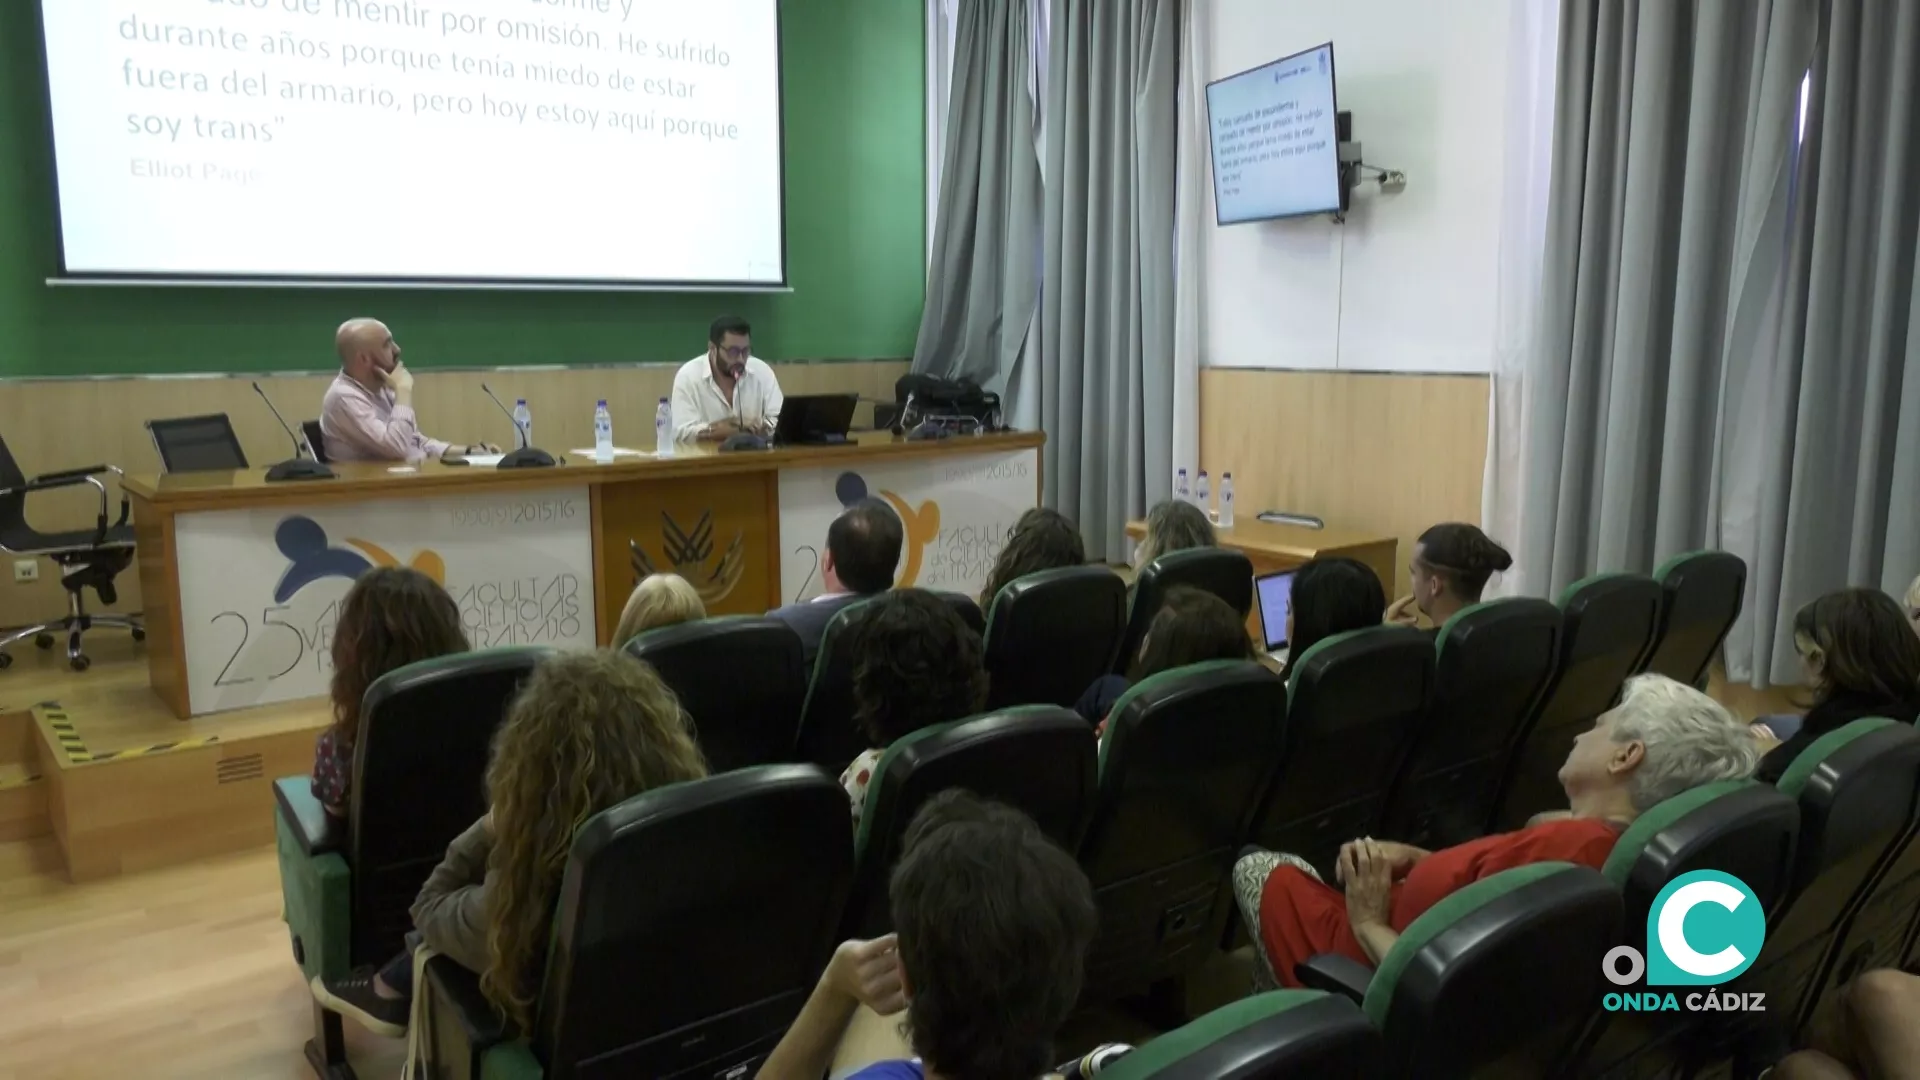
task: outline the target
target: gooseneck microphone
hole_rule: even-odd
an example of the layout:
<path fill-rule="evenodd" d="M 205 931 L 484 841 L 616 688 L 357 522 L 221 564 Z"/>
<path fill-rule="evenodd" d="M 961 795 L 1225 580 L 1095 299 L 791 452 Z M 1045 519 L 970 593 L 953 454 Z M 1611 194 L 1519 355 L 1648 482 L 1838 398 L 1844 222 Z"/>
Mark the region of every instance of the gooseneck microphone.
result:
<path fill-rule="evenodd" d="M 250 384 L 288 436 L 295 449 L 295 457 L 276 464 L 267 471 L 266 480 L 272 482 L 327 479 L 336 475 L 327 465 L 303 456 L 303 447 L 308 454 L 313 452 L 282 416 L 258 382 L 254 381 Z"/>
<path fill-rule="evenodd" d="M 527 440 L 512 412 L 508 409 L 483 381 L 481 389 L 509 420 L 516 433 L 516 448 L 503 456 L 497 467 L 503 469 L 553 467 L 557 463 L 552 455 L 544 451 L 527 445 Z"/>

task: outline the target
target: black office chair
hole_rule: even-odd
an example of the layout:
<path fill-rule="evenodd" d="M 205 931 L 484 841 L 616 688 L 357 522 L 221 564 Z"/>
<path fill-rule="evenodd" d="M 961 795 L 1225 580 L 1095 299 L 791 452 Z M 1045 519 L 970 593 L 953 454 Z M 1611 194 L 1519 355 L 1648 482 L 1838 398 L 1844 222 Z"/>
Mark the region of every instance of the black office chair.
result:
<path fill-rule="evenodd" d="M 1080 566 L 1044 571 L 1024 576 L 1002 588 L 991 604 L 984 645 L 985 663 L 991 679 L 989 708 L 1029 703 L 1072 706 L 1092 682 L 1104 675 L 1125 625 L 1125 586 L 1120 577 L 1104 566 Z"/>
<path fill-rule="evenodd" d="M 277 845 L 284 903 L 294 954 L 306 977 L 338 977 L 357 967 L 382 962 L 398 952 L 412 923 L 409 909 L 428 875 L 444 856 L 449 843 L 488 810 L 483 781 L 492 739 L 521 683 L 553 649 L 521 646 L 454 654 L 405 666 L 378 678 L 365 692 L 354 753 L 349 822 L 331 818 L 313 795 L 311 778 L 304 774 L 275 781 Z M 315 1004 L 316 1037 L 305 1048 L 309 1060 L 322 1076 L 345 1059 L 341 1017 Z"/>
<path fill-rule="evenodd" d="M 1699 551 L 1676 556 L 1657 569 L 1654 578 L 1662 586 L 1663 598 L 1655 641 L 1642 670 L 1662 675 L 1704 689 L 1712 661 L 1742 609 L 1747 568 L 1742 558 L 1723 551 Z"/>
<path fill-rule="evenodd" d="M 165 472 L 220 471 L 248 469 L 248 462 L 227 415 L 221 413 L 181 418 L 145 421 Z"/>
<path fill-rule="evenodd" d="M 551 946 L 531 1033 L 508 1032 L 481 993 L 475 974 L 440 956 L 426 964 L 427 1029 L 433 1077 L 618 1078 L 701 1080 L 752 1075 L 797 1016 L 837 943 L 835 933 L 853 863 L 846 795 L 834 780 L 809 766 L 758 767 L 654 789 L 586 820 L 575 834 L 557 901 Z"/>
<path fill-rule="evenodd" d="M 314 460 L 327 465 L 331 460 L 326 451 L 322 426 L 320 420 L 303 420 L 300 426 L 301 433 Z"/>
<path fill-rule="evenodd" d="M 1140 570 L 1136 578 L 1125 631 L 1109 667 L 1113 673 L 1125 674 L 1138 651 L 1149 626 L 1163 604 L 1167 591 L 1176 586 L 1189 586 L 1217 595 L 1245 619 L 1253 605 L 1253 574 L 1250 559 L 1240 551 L 1223 548 L 1195 548 L 1171 552 L 1155 559 Z"/>
<path fill-rule="evenodd" d="M 724 616 L 653 629 L 624 644 L 626 653 L 650 664 L 673 691 L 692 723 L 700 746 L 712 773 L 789 760 L 792 752 L 807 685 L 800 638 L 790 626 L 776 619 L 751 616 Z"/>
<path fill-rule="evenodd" d="M 5 445 L 0 439 L 0 552 L 14 555 L 44 557 L 62 567 L 61 583 L 68 595 L 68 614 L 60 619 L 24 627 L 0 636 L 0 649 L 32 636 L 39 648 L 52 648 L 56 633 L 66 633 L 68 662 L 74 671 L 84 671 L 91 663 L 81 650 L 82 633 L 98 625 L 127 628 L 137 642 L 146 634 L 139 617 L 85 612 L 82 591 L 91 587 L 106 605 L 116 602 L 115 576 L 132 564 L 135 547 L 134 529 L 128 522 L 131 505 L 123 492 L 117 522 L 108 523 L 108 492 L 100 476 L 123 476 L 121 469 L 105 464 L 44 474 L 28 481 Z M 98 512 L 94 528 L 48 533 L 35 529 L 26 519 L 26 499 L 30 493 L 80 485 L 92 486 L 98 494 Z M 0 650 L 0 670 L 12 664 L 11 656 Z"/>

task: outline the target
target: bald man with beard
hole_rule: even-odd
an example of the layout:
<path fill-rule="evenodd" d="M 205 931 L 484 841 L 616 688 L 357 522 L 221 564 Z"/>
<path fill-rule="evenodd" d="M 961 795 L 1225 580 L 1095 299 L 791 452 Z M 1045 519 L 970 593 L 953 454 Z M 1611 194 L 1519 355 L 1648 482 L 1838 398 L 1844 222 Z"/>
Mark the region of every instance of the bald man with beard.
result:
<path fill-rule="evenodd" d="M 498 453 L 497 447 L 484 443 L 458 447 L 427 437 L 420 431 L 412 404 L 413 377 L 401 361 L 401 351 L 388 327 L 376 320 L 358 317 L 341 325 L 335 336 L 342 369 L 325 394 L 320 420 L 326 456 L 333 462 L 405 462 L 411 464 L 432 458 L 453 462 L 470 453 Z"/>

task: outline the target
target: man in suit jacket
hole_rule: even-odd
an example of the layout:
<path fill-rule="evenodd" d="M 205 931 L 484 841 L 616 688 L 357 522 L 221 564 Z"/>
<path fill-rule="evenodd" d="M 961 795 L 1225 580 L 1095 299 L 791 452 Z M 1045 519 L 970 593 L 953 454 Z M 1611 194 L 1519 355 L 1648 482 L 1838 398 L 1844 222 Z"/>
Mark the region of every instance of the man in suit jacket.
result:
<path fill-rule="evenodd" d="M 862 598 L 884 592 L 892 586 L 903 543 L 903 525 L 893 509 L 880 499 L 866 498 L 852 504 L 830 524 L 821 568 L 824 591 L 817 597 L 773 610 L 769 615 L 790 625 L 801 638 L 805 665 L 811 670 L 828 624 L 841 609 Z"/>

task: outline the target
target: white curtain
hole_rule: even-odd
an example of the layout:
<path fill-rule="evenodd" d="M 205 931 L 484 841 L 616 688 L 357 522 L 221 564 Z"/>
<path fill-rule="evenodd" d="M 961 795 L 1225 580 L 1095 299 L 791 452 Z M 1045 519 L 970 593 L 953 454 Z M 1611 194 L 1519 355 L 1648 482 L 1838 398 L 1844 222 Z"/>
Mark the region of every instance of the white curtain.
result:
<path fill-rule="evenodd" d="M 1503 207 L 1497 262 L 1496 336 L 1490 385 L 1488 444 L 1483 483 L 1482 527 L 1510 549 L 1518 543 L 1523 510 L 1525 417 L 1531 406 L 1526 368 L 1538 343 L 1536 333 L 1551 174 L 1559 5 L 1541 0 L 1513 0 L 1508 40 L 1508 79 L 1502 114 L 1504 128 Z M 1550 588 L 1546 567 L 1531 568 L 1521 562 L 1488 589 L 1491 595 L 1540 595 Z"/>
<path fill-rule="evenodd" d="M 959 0 L 926 0 L 926 147 L 926 192 L 925 225 L 927 260 L 931 263 L 946 142 L 946 129 Z"/>
<path fill-rule="evenodd" d="M 1210 199 L 1210 143 L 1204 91 L 1210 71 L 1213 0 L 1190 0 L 1183 14 L 1176 167 L 1175 314 L 1171 459 L 1177 467 L 1198 468 L 1199 377 L 1202 346 L 1202 303 L 1208 230 L 1214 227 Z M 1170 496 L 1172 476 L 1146 477 L 1149 504 Z"/>

